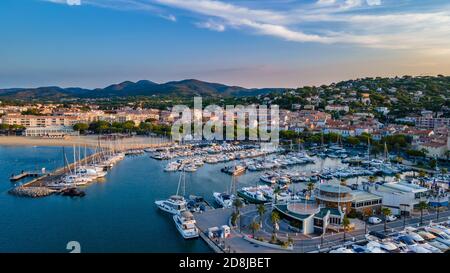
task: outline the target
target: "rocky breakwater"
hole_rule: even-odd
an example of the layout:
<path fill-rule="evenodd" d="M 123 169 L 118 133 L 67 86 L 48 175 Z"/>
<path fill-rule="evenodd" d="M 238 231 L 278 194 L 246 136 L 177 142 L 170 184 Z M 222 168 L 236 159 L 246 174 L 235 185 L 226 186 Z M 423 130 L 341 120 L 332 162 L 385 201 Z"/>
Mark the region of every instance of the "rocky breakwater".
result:
<path fill-rule="evenodd" d="M 46 187 L 26 187 L 21 186 L 13 188 L 9 192 L 10 194 L 23 197 L 29 197 L 33 198 L 44 197 L 52 194 L 56 192 L 58 192 L 57 191 L 50 189 Z"/>

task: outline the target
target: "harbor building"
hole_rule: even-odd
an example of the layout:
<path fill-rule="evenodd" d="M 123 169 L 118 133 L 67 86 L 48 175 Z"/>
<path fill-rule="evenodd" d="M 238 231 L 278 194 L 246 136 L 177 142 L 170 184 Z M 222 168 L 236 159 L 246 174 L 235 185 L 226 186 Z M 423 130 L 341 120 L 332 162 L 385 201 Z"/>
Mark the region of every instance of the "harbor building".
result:
<path fill-rule="evenodd" d="M 33 137 L 59 138 L 64 138 L 65 136 L 78 135 L 79 133 L 78 131 L 74 131 L 72 127 L 62 126 L 48 126 L 46 127 L 28 127 L 24 130 L 23 134 L 24 136 Z"/>
<path fill-rule="evenodd" d="M 320 184 L 315 191 L 315 198 L 318 204 L 324 207 L 329 208 L 336 208 L 340 207 L 345 209 L 348 213 L 350 211 L 352 202 L 355 199 L 352 193 L 352 189 L 348 187 L 340 185 L 328 184 Z"/>
<path fill-rule="evenodd" d="M 382 197 L 368 192 L 356 190 L 351 192 L 354 198 L 351 205 L 351 209 L 357 212 L 362 213 L 363 213 L 368 210 L 369 211 L 373 213 L 378 213 L 381 211 L 382 205 Z"/>
<path fill-rule="evenodd" d="M 300 232 L 306 235 L 314 233 L 320 234 L 329 229 L 339 230 L 341 227 L 343 218 L 351 209 L 354 198 L 352 194 L 352 190 L 348 187 L 340 185 L 326 184 L 320 184 L 315 191 L 313 199 L 309 200 L 287 202 L 287 203 L 276 204 L 275 208 L 281 215 L 285 219 L 290 222 L 291 226 L 298 228 Z"/>
<path fill-rule="evenodd" d="M 393 182 L 391 183 L 386 183 L 382 185 L 374 184 L 376 185 L 365 185 L 366 190 L 367 190 L 371 193 L 382 197 L 382 206 L 385 207 L 390 208 L 393 215 L 399 215 L 403 212 L 410 214 L 415 208 L 416 210 L 418 205 L 422 200 L 428 203 L 428 199 L 430 194 L 430 190 L 415 184 L 411 184 L 406 182 L 399 182 L 397 183 Z"/>
<path fill-rule="evenodd" d="M 328 227 L 334 226 L 339 230 L 344 214 L 340 208 L 327 208 L 317 204 L 315 201 L 297 201 L 299 200 L 286 203 L 277 204 L 274 208 L 280 213 L 281 217 L 289 222 L 291 226 L 298 229 L 302 234 L 306 235 L 315 233 L 320 234 L 324 232 Z"/>

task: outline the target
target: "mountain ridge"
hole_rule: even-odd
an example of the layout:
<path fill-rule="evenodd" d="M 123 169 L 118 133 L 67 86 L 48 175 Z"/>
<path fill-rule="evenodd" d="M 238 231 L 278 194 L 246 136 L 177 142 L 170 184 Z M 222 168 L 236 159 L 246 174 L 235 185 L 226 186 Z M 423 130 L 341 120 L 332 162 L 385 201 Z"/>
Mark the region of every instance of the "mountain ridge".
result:
<path fill-rule="evenodd" d="M 75 98 L 97 98 L 120 97 L 145 96 L 166 96 L 174 95 L 183 97 L 194 96 L 216 97 L 245 96 L 251 96 L 273 92 L 283 92 L 286 88 L 247 88 L 203 81 L 195 79 L 187 79 L 178 81 L 171 81 L 164 83 L 157 83 L 148 80 L 130 81 L 124 81 L 120 83 L 109 85 L 103 88 L 85 89 L 87 88 L 74 87 L 64 88 L 56 86 L 48 86 L 33 88 L 16 88 L 0 89 L 0 98 L 16 99 L 21 100 L 53 100 Z"/>

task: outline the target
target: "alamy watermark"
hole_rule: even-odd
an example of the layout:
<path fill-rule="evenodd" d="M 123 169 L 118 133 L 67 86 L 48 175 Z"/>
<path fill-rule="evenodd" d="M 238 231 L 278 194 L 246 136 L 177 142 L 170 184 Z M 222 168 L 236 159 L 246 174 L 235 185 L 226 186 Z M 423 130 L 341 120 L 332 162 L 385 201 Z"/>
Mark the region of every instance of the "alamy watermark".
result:
<path fill-rule="evenodd" d="M 241 141 L 247 140 L 252 141 L 270 142 L 276 145 L 279 143 L 279 109 L 278 105 L 271 105 L 270 108 L 266 105 L 227 105 L 224 109 L 217 105 L 209 105 L 203 108 L 202 97 L 194 97 L 194 108 L 192 109 L 185 105 L 177 105 L 172 108 L 172 117 L 176 120 L 171 127 L 172 138 L 177 141 L 188 140 L 203 140 L 232 141 L 236 140 Z"/>

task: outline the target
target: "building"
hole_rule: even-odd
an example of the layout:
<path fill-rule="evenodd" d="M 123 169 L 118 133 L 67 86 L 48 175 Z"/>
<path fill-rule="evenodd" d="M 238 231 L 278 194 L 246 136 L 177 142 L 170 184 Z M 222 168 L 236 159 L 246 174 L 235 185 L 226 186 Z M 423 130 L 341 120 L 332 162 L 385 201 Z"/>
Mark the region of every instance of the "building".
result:
<path fill-rule="evenodd" d="M 345 186 L 329 184 L 320 184 L 314 192 L 314 196 L 312 200 L 293 201 L 277 204 L 274 207 L 280 214 L 282 218 L 290 222 L 290 225 L 298 229 L 302 234 L 323 233 L 328 229 L 339 230 L 342 228 L 342 221 L 346 213 L 350 211 L 354 199 L 351 189 Z"/>
<path fill-rule="evenodd" d="M 354 190 L 356 191 L 352 191 L 352 194 L 354 198 L 351 205 L 351 209 L 355 211 L 363 214 L 367 211 L 368 211 L 372 214 L 378 213 L 381 211 L 382 203 L 382 197 L 365 191 Z"/>
<path fill-rule="evenodd" d="M 423 143 L 418 145 L 418 150 L 423 150 L 427 151 L 427 156 L 433 158 L 442 158 L 442 159 L 446 158 L 446 154 L 449 149 L 447 143 L 437 142 L 429 142 L 427 143 Z"/>
<path fill-rule="evenodd" d="M 343 105 L 327 105 L 325 108 L 326 111 L 335 112 L 333 111 L 340 112 L 347 112 L 345 113 L 349 112 L 349 106 Z"/>
<path fill-rule="evenodd" d="M 59 126 L 48 126 L 46 127 L 28 127 L 24 130 L 23 135 L 29 137 L 35 137 L 56 138 L 63 138 L 67 136 L 79 135 L 79 131 L 75 131 L 71 128 L 73 127 Z"/>
<path fill-rule="evenodd" d="M 445 127 L 443 126 L 450 128 L 450 118 L 435 118 L 428 116 L 424 116 L 426 117 L 416 117 L 414 118 L 415 126 L 422 129 L 434 129 L 440 127 Z"/>
<path fill-rule="evenodd" d="M 367 105 L 371 104 L 370 95 L 369 93 L 362 93 L 361 96 L 361 102 Z"/>
<path fill-rule="evenodd" d="M 382 114 L 385 115 L 389 114 L 390 111 L 389 111 L 388 107 L 376 107 L 375 109 L 377 112 Z"/>
<path fill-rule="evenodd" d="M 48 116 L 28 115 L 14 114 L 5 115 L 2 119 L 2 123 L 10 125 L 20 125 L 26 127 L 40 127 L 59 126 L 63 126 L 70 127 L 78 123 L 82 122 L 78 117 L 74 116 Z"/>
<path fill-rule="evenodd" d="M 386 183 L 382 185 L 374 184 L 376 185 L 368 184 L 363 185 L 364 189 L 371 193 L 382 197 L 382 206 L 385 207 L 390 208 L 394 215 L 399 215 L 403 212 L 407 212 L 409 214 L 416 208 L 421 201 L 426 201 L 428 203 L 429 189 L 413 184 L 405 182 L 399 182 L 397 183 L 393 182 L 391 183 Z"/>

